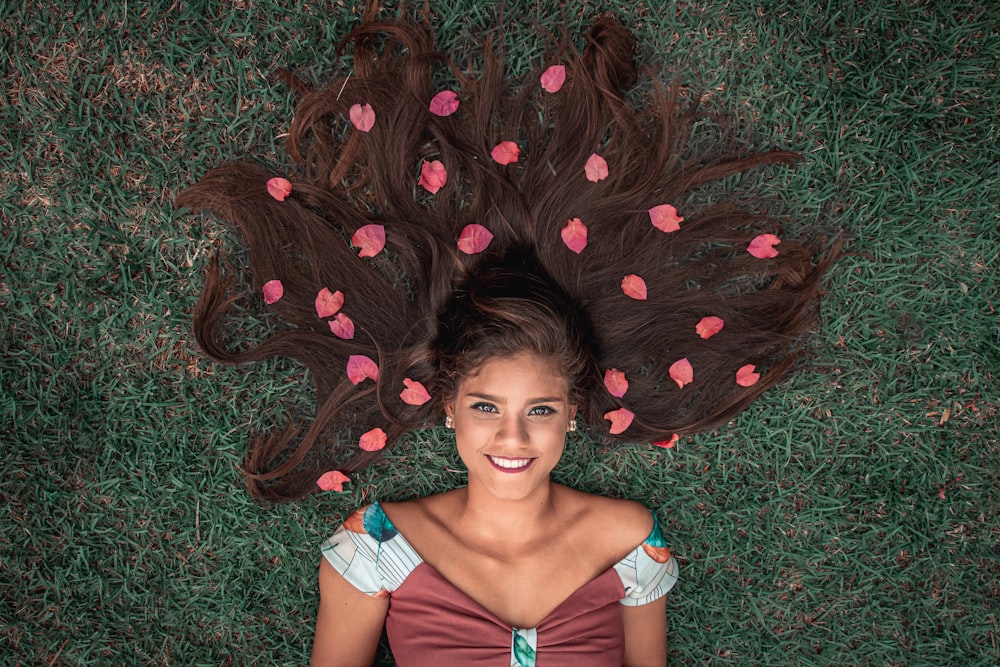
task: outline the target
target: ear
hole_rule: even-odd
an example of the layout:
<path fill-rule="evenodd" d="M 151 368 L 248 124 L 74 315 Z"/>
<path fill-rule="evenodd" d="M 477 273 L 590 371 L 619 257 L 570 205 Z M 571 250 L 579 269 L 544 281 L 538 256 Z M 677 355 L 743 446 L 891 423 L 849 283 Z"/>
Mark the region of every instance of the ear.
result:
<path fill-rule="evenodd" d="M 446 416 L 454 418 L 455 411 L 454 400 L 450 401 L 446 401 L 443 406 Z"/>

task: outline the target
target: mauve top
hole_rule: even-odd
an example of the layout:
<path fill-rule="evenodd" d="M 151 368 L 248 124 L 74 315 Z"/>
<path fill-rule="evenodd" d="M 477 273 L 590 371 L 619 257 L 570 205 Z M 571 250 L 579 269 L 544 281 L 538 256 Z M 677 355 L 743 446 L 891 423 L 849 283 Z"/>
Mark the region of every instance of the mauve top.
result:
<path fill-rule="evenodd" d="M 494 665 L 498 667 L 605 667 L 622 664 L 624 649 L 624 628 L 620 605 L 637 606 L 651 602 L 666 594 L 677 580 L 677 565 L 664 543 L 656 518 L 650 536 L 611 568 L 580 587 L 533 628 L 512 628 L 461 591 L 423 560 L 396 529 L 377 502 L 354 513 L 322 546 L 323 555 L 348 582 L 369 595 L 390 597 L 385 629 L 398 667 L 435 667 L 451 665 Z"/>

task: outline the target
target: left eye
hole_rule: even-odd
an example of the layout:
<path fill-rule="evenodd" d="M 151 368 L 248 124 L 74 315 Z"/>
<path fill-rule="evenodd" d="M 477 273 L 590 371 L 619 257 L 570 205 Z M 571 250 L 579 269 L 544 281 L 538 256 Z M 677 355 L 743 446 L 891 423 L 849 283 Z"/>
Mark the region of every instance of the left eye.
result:
<path fill-rule="evenodd" d="M 529 411 L 529 415 L 541 416 L 545 416 L 555 414 L 556 411 L 552 408 L 548 406 L 536 406 Z"/>

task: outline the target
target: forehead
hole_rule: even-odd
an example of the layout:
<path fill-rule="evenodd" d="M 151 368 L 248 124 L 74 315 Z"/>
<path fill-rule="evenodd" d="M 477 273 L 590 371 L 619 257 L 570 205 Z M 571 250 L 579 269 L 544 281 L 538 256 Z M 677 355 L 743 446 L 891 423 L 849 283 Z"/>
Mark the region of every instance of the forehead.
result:
<path fill-rule="evenodd" d="M 553 360 L 530 353 L 525 352 L 506 357 L 499 357 L 488 359 L 471 374 L 461 381 L 458 388 L 459 393 L 486 393 L 499 396 L 518 394 L 526 394 L 542 396 L 556 396 L 565 397 L 568 393 L 568 380 Z"/>

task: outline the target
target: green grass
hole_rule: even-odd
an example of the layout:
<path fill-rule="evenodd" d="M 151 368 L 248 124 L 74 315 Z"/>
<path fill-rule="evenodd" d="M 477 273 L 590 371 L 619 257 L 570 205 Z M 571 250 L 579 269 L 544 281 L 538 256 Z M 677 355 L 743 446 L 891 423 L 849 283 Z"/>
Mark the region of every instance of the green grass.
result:
<path fill-rule="evenodd" d="M 702 89 L 710 106 L 741 117 L 756 142 L 798 149 L 808 160 L 796 171 L 753 180 L 797 212 L 798 228 L 846 229 L 850 253 L 834 269 L 809 365 L 717 432 L 685 439 L 673 450 L 602 451 L 582 436 L 575 438 L 557 478 L 579 488 L 635 498 L 658 510 L 683 573 L 669 602 L 671 664 L 836 665 L 992 665 L 1000 661 L 1000 436 L 1000 353 L 998 253 L 1000 11 L 992 3 L 735 1 L 724 3 L 629 3 L 615 13 L 639 35 L 641 60 Z M 460 467 L 443 431 L 419 432 L 340 493 L 279 507 L 258 506 L 244 492 L 237 468 L 248 434 L 280 419 L 286 405 L 304 400 L 297 369 L 276 364 L 237 371 L 201 360 L 188 332 L 206 258 L 232 241 L 220 227 L 172 210 L 174 194 L 221 160 L 251 154 L 278 163 L 293 98 L 269 73 L 282 66 L 319 80 L 333 63 L 332 40 L 359 21 L 353 3 L 173 2 L 0 3 L 0 258 L 0 440 L 0 665 L 297 665 L 307 662 L 315 610 L 318 545 L 349 510 L 368 500 L 432 493 L 461 483 Z M 515 71 L 538 64 L 546 43 L 533 26 L 581 28 L 607 3 L 507 3 L 505 43 Z M 437 34 L 443 47 L 465 49 L 483 35 L 499 3 L 480 0 L 435 1 Z"/>

